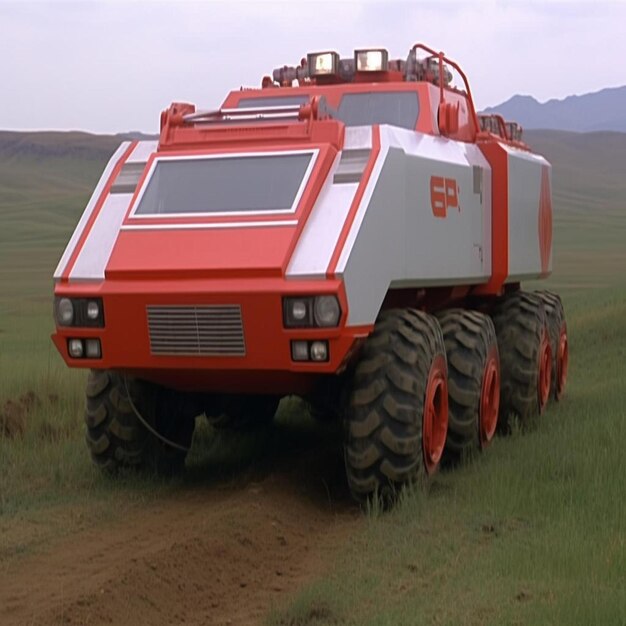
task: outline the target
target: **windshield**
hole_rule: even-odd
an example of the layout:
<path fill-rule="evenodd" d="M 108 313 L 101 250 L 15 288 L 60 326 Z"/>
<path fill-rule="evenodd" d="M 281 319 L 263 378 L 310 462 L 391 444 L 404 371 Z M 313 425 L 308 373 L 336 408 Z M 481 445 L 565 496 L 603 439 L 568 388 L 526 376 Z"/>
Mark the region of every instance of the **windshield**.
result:
<path fill-rule="evenodd" d="M 298 153 L 242 156 L 231 156 L 166 159 L 158 159 L 134 215 L 159 215 L 208 214 L 258 212 L 288 212 L 294 210 L 305 183 L 313 152 Z"/>
<path fill-rule="evenodd" d="M 337 117 L 343 121 L 347 126 L 355 126 L 379 124 L 386 124 L 411 129 L 415 129 L 419 112 L 419 101 L 417 92 L 367 92 L 344 95 L 339 106 Z"/>

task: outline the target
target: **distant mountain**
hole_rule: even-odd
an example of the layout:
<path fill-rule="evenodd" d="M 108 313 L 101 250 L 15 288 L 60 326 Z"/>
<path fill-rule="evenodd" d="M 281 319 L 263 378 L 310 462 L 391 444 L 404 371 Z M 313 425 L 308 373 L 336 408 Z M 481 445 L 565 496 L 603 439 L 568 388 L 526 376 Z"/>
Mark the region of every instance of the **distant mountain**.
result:
<path fill-rule="evenodd" d="M 111 154 L 115 151 L 122 141 L 152 139 L 157 137 L 136 132 L 122 133 L 115 135 L 98 135 L 77 131 L 39 131 L 25 132 L 0 130 L 0 157 L 7 158 L 44 158 L 57 157 L 80 158 L 91 160 L 108 160 Z"/>
<path fill-rule="evenodd" d="M 516 95 L 502 104 L 485 109 L 484 113 L 500 113 L 505 119 L 517 121 L 525 129 L 549 129 L 581 132 L 610 131 L 626 132 L 626 86 L 604 89 L 600 91 L 579 96 L 574 95 L 561 100 L 554 99 L 541 103 L 531 96 Z"/>

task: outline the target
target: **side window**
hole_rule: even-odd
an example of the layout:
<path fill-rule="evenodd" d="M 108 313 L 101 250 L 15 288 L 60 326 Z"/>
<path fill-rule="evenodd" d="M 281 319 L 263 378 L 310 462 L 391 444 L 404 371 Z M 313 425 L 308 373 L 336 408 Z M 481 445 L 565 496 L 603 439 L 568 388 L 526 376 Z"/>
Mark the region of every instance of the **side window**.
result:
<path fill-rule="evenodd" d="M 414 130 L 419 113 L 419 105 L 418 94 L 414 92 L 366 92 L 368 93 L 349 94 L 343 95 L 338 111 L 338 117 L 348 126 L 353 126 L 379 124 L 386 124 Z"/>
<path fill-rule="evenodd" d="M 284 106 L 301 105 L 309 101 L 309 95 L 299 95 L 297 96 L 267 97 L 243 98 L 238 102 L 237 108 L 254 108 Z"/>

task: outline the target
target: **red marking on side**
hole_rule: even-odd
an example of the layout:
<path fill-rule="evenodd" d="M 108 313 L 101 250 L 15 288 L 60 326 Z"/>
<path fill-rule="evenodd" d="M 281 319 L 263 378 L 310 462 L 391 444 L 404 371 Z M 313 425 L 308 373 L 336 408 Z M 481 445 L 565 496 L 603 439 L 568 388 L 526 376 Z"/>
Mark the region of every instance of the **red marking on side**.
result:
<path fill-rule="evenodd" d="M 328 278 L 334 277 L 339 259 L 358 211 L 359 206 L 362 200 L 376 162 L 380 152 L 380 129 L 378 125 L 372 126 L 372 149 L 369 161 L 364 171 L 358 188 L 349 210 L 348 214 L 329 264 L 326 274 Z"/>
<path fill-rule="evenodd" d="M 109 194 L 111 188 L 126 161 L 137 145 L 138 141 L 133 141 L 126 150 L 117 162 L 107 181 L 107 182 L 95 206 L 63 272 L 61 280 L 68 281 L 70 274 L 98 216 Z"/>
<path fill-rule="evenodd" d="M 552 213 L 551 190 L 549 172 L 549 166 L 542 166 L 541 188 L 540 191 L 538 215 L 538 231 L 542 273 L 545 277 L 549 272 L 549 265 L 552 242 Z"/>
<path fill-rule="evenodd" d="M 459 208 L 458 197 L 458 185 L 456 180 L 437 176 L 431 176 L 430 181 L 431 205 L 432 211 L 434 216 L 440 218 L 447 218 L 447 208 Z"/>
<path fill-rule="evenodd" d="M 479 285 L 473 290 L 473 294 L 488 295 L 499 295 L 508 276 L 509 263 L 508 184 L 508 154 L 505 148 L 496 141 L 491 140 L 478 145 L 491 167 L 492 191 L 491 224 L 492 269 L 490 280 L 485 284 Z"/>

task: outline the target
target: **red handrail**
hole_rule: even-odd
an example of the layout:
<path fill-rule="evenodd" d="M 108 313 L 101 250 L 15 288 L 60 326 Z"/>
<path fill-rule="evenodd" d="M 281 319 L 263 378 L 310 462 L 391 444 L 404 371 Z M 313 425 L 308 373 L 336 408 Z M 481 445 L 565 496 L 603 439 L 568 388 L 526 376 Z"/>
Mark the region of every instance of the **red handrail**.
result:
<path fill-rule="evenodd" d="M 431 58 L 437 58 L 439 63 L 439 81 L 441 102 L 445 101 L 444 82 L 444 61 L 449 65 L 455 69 L 464 81 L 466 93 L 468 98 L 472 116 L 475 126 L 476 132 L 480 131 L 478 119 L 474 105 L 469 83 L 465 74 L 457 63 L 445 56 L 444 52 L 438 52 L 422 43 L 417 43 L 412 47 L 411 52 L 421 49 L 431 55 Z"/>

